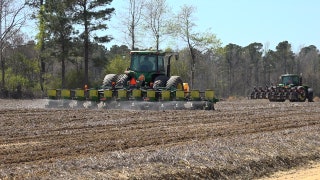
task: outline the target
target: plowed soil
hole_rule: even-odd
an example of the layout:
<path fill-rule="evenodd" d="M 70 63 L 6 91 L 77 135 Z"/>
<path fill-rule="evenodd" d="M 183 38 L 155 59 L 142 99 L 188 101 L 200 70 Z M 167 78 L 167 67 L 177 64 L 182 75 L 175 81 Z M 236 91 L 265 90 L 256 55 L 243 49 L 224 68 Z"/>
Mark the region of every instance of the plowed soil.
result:
<path fill-rule="evenodd" d="M 45 109 L 46 100 L 0 100 L 0 179 L 256 179 L 270 177 L 274 172 L 287 170 L 299 167 L 307 167 L 310 162 L 320 163 L 320 106 L 319 102 L 292 103 L 288 102 L 280 103 L 261 100 L 222 101 L 215 104 L 216 111 L 190 110 L 140 111 L 128 110 L 88 109 Z"/>

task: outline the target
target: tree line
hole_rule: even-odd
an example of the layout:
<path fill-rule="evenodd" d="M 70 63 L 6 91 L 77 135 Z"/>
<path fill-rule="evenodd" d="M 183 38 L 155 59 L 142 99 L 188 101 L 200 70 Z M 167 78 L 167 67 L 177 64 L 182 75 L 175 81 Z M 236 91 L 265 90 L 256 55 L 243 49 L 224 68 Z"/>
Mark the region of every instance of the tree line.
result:
<path fill-rule="evenodd" d="M 287 41 L 279 42 L 275 50 L 271 50 L 256 41 L 244 47 L 234 44 L 229 44 L 223 47 L 219 39 L 209 30 L 202 32 L 195 31 L 196 23 L 194 16 L 196 9 L 192 6 L 183 5 L 178 13 L 170 12 L 165 0 L 129 0 L 120 27 L 128 41 L 120 45 L 113 45 L 109 49 L 104 45 L 112 40 L 112 34 L 108 34 L 108 22 L 114 14 L 115 10 L 112 6 L 112 0 L 62 0 L 58 3 L 53 0 L 29 0 L 21 6 L 16 6 L 18 1 L 2 0 L 1 9 L 0 33 L 1 37 L 0 42 L 1 52 L 0 56 L 1 66 L 1 97 L 38 96 L 44 95 L 47 89 L 71 88 L 83 88 L 85 84 L 92 88 L 99 88 L 105 75 L 109 73 L 123 73 L 124 69 L 129 66 L 129 50 L 145 49 L 151 47 L 156 50 L 160 50 L 161 44 L 166 39 L 170 38 L 183 43 L 180 49 L 167 48 L 163 51 L 178 51 L 180 56 L 179 60 L 173 61 L 172 74 L 178 75 L 194 89 L 213 89 L 218 97 L 239 96 L 247 96 L 254 86 L 264 86 L 277 83 L 281 74 L 290 73 L 302 74 L 304 82 L 315 89 L 315 95 L 319 96 L 319 65 L 320 57 L 318 48 L 313 45 L 301 48 L 299 53 L 294 53 L 291 48 L 291 44 Z M 21 16 L 21 11 L 27 7 L 30 11 L 30 18 L 37 21 L 38 31 L 36 39 L 27 41 L 26 35 L 19 30 L 25 23 L 27 16 Z M 7 7 L 16 7 L 11 14 L 5 11 Z M 148 44 L 143 43 L 145 39 L 149 39 Z M 7 22 L 12 22 L 9 27 Z"/>
<path fill-rule="evenodd" d="M 205 53 L 197 52 L 197 61 L 195 65 L 195 78 L 194 89 L 199 89 L 204 90 L 208 88 L 215 90 L 216 94 L 220 97 L 238 96 L 241 97 L 248 96 L 254 87 L 264 87 L 274 85 L 280 82 L 280 75 L 289 73 L 302 75 L 303 83 L 313 88 L 316 96 L 320 95 L 318 90 L 320 87 L 320 56 L 319 51 L 316 46 L 312 45 L 301 48 L 298 53 L 294 53 L 291 48 L 291 44 L 287 41 L 283 41 L 278 44 L 275 50 L 265 49 L 262 43 L 252 43 L 244 47 L 234 44 L 229 44 L 216 50 Z M 182 51 L 183 62 L 176 62 L 176 72 L 184 77 L 182 79 L 190 79 L 191 75 L 188 71 L 190 63 L 184 61 L 191 61 L 188 53 Z"/>

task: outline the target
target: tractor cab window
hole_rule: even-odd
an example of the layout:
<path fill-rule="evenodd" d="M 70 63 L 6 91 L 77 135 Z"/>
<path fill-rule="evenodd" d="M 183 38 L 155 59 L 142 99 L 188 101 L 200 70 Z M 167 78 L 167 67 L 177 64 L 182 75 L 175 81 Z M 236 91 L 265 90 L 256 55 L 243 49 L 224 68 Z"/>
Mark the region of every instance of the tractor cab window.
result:
<path fill-rule="evenodd" d="M 131 70 L 135 71 L 139 70 L 139 63 L 140 65 L 139 60 L 139 56 L 133 55 L 132 54 L 130 68 Z"/>
<path fill-rule="evenodd" d="M 165 71 L 164 58 L 163 56 L 158 56 L 158 65 L 157 63 L 158 67 L 158 71 Z"/>
<path fill-rule="evenodd" d="M 133 55 L 132 57 L 131 66 L 131 70 L 135 71 L 139 71 L 146 72 L 153 71 L 155 67 L 154 60 L 155 59 L 151 56 L 145 55 Z"/>
<path fill-rule="evenodd" d="M 155 65 L 155 58 L 153 56 L 149 56 L 147 55 L 145 56 L 141 56 L 140 61 L 140 71 L 146 72 L 153 71 L 154 71 L 155 67 L 154 69 Z"/>
<path fill-rule="evenodd" d="M 154 55 L 133 55 L 132 57 L 131 66 L 131 70 L 135 71 L 148 72 L 162 70 L 163 72 L 164 68 L 164 61 L 162 56 Z"/>
<path fill-rule="evenodd" d="M 299 84 L 299 77 L 297 76 L 284 76 L 282 79 L 283 84 L 288 85 L 292 84 L 297 85 Z"/>

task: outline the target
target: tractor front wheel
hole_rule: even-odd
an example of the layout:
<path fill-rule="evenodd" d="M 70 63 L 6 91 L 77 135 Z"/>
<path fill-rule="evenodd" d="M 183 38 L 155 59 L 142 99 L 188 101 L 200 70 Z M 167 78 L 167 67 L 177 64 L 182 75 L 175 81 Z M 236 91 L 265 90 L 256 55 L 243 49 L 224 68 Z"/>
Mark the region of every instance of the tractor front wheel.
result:
<path fill-rule="evenodd" d="M 153 88 L 154 89 L 156 89 L 166 87 L 166 84 L 169 78 L 167 76 L 161 75 L 159 76 L 157 76 L 154 81 Z"/>

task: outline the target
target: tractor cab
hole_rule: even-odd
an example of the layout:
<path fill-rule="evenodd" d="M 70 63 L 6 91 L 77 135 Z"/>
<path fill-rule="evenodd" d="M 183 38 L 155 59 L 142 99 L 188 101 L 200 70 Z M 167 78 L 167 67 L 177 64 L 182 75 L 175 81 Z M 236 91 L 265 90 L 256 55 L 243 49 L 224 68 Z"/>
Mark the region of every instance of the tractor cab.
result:
<path fill-rule="evenodd" d="M 164 53 L 158 53 L 151 51 L 143 52 L 145 51 L 132 51 L 131 54 L 131 61 L 130 68 L 132 71 L 139 72 L 147 73 L 150 72 L 159 72 L 165 73 L 164 62 Z"/>
<path fill-rule="evenodd" d="M 170 76 L 170 61 L 171 57 L 173 54 L 172 53 L 168 53 L 156 51 L 131 51 L 130 53 L 131 57 L 130 68 L 129 66 L 129 71 L 126 71 L 126 72 L 131 80 L 136 80 L 143 83 L 143 86 L 152 87 L 153 87 L 154 82 L 160 78 L 164 82 L 166 82 Z M 135 85 L 135 81 L 130 81 L 134 83 Z M 178 58 L 176 55 L 176 59 Z"/>
<path fill-rule="evenodd" d="M 282 75 L 281 78 L 281 84 L 279 85 L 286 86 L 301 86 L 302 82 L 302 80 L 300 76 L 295 74 L 284 74 L 286 75 Z"/>

